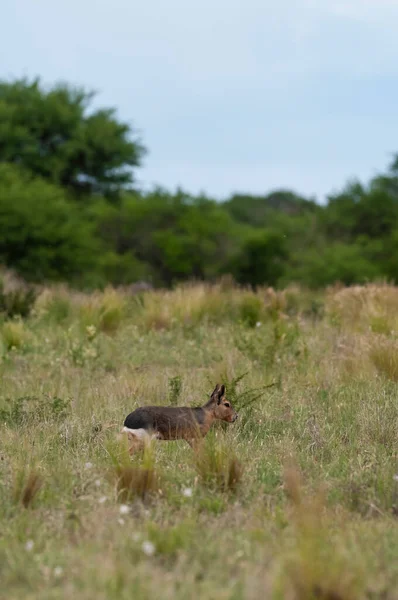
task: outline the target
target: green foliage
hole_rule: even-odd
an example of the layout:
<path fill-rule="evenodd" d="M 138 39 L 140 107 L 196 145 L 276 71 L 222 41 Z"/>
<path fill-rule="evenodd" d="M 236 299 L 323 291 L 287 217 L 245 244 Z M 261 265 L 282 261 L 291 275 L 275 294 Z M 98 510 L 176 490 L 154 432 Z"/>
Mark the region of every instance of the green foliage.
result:
<path fill-rule="evenodd" d="M 128 124 L 121 123 L 116 119 L 114 110 L 106 109 L 93 110 L 90 105 L 95 95 L 84 90 L 64 85 L 58 85 L 47 91 L 38 81 L 19 80 L 11 83 L 0 81 L 0 161 L 17 165 L 24 168 L 34 175 L 38 175 L 77 194 L 101 193 L 112 196 L 123 186 L 132 182 L 132 167 L 139 165 L 143 150 L 139 142 L 131 139 L 131 130 Z"/>
<path fill-rule="evenodd" d="M 250 284 L 255 286 L 264 284 L 275 285 L 282 276 L 284 271 L 284 266 L 283 262 L 287 255 L 284 240 L 280 234 L 271 232 L 261 232 L 261 233 L 249 238 L 244 244 L 241 251 L 231 264 L 231 271 L 237 281 L 242 284 Z"/>
<path fill-rule="evenodd" d="M 177 375 L 169 379 L 168 386 L 169 384 L 169 390 L 168 401 L 170 405 L 177 405 L 181 395 L 182 387 L 182 381 L 181 376 Z"/>
<path fill-rule="evenodd" d="M 15 399 L 9 398 L 4 399 L 0 408 L 0 421 L 11 427 L 20 427 L 24 425 L 29 425 L 42 420 L 47 421 L 61 421 L 68 415 L 70 408 L 70 400 L 57 397 L 49 397 L 23 396 Z"/>
<path fill-rule="evenodd" d="M 63 280 L 74 282 L 95 278 L 96 266 L 96 256 L 100 245 L 92 234 L 92 226 L 77 207 L 68 200 L 63 190 L 38 178 L 34 178 L 17 168 L 9 165 L 0 165 L 0 259 L 5 265 L 13 268 L 28 281 Z"/>
<path fill-rule="evenodd" d="M 61 324 L 65 322 L 71 315 L 71 304 L 69 299 L 65 293 L 63 294 L 56 294 L 50 298 L 46 304 L 44 311 L 44 316 L 57 324 Z"/>
<path fill-rule="evenodd" d="M 277 385 L 277 381 L 257 388 L 250 388 L 243 391 L 239 391 L 241 382 L 248 376 L 248 372 L 239 375 L 230 380 L 226 374 L 224 374 L 222 379 L 225 383 L 228 393 L 228 399 L 230 399 L 236 411 L 240 411 L 247 408 L 256 402 L 264 399 L 265 394 L 265 390 L 269 389 Z"/>
<path fill-rule="evenodd" d="M 367 184 L 351 181 L 323 205 L 283 188 L 262 196 L 236 194 L 221 204 L 202 195 L 196 197 L 179 190 L 173 193 L 157 188 L 145 193 L 132 189 L 134 168 L 140 165 L 145 150 L 129 125 L 120 121 L 113 110 L 92 108 L 93 94 L 64 84 L 47 89 L 37 81 L 18 80 L 13 82 L 0 82 L 0 264 L 10 268 L 30 282 L 65 281 L 80 287 L 101 287 L 107 284 L 126 285 L 139 281 L 170 287 L 179 282 L 193 279 L 212 281 L 228 274 L 242 285 L 282 287 L 296 282 L 310 288 L 320 288 L 336 282 L 351 284 L 384 278 L 398 282 L 398 154 L 385 173 L 376 176 Z M 0 289 L 0 311 L 8 316 L 29 314 L 34 292 L 17 291 L 7 296 Z M 260 312 L 250 299 L 248 306 L 242 306 L 242 319 L 253 327 Z"/>
<path fill-rule="evenodd" d="M 398 218 L 398 206 L 397 199 L 392 197 L 380 184 L 371 186 L 368 191 L 359 183 L 351 183 L 339 194 L 330 198 L 329 203 L 324 213 L 325 231 L 333 238 L 349 240 L 353 240 L 359 236 L 366 236 L 372 238 L 378 238 L 390 234 Z"/>
<path fill-rule="evenodd" d="M 250 294 L 244 296 L 239 306 L 239 310 L 241 319 L 244 324 L 250 327 L 254 327 L 261 323 L 261 319 L 264 315 L 265 311 L 264 300 L 258 296 Z"/>
<path fill-rule="evenodd" d="M 299 196 L 288 190 L 277 190 L 265 196 L 256 196 L 241 194 L 234 195 L 225 203 L 225 207 L 236 220 L 245 223 L 254 227 L 269 227 L 271 222 L 280 214 L 295 216 L 316 211 L 317 207 L 315 202 Z"/>
<path fill-rule="evenodd" d="M 241 230 L 224 209 L 215 202 L 202 198 L 194 198 L 181 192 L 172 195 L 160 190 L 156 190 L 146 195 L 135 193 L 125 194 L 119 206 L 112 206 L 105 203 L 99 204 L 93 208 L 99 235 L 106 245 L 124 261 L 124 257 L 129 256 L 131 274 L 135 271 L 136 280 L 150 275 L 156 283 L 168 286 L 177 281 L 194 278 L 199 279 L 208 279 L 218 276 L 240 242 L 233 237 Z M 113 283 L 124 283 L 120 279 L 124 274 L 122 269 L 117 273 L 117 266 L 113 272 L 109 271 Z"/>
<path fill-rule="evenodd" d="M 187 521 L 166 529 L 158 527 L 155 523 L 150 523 L 148 527 L 148 536 L 156 549 L 157 552 L 167 558 L 175 558 L 181 551 L 193 546 L 197 540 L 199 533 L 197 524 L 194 522 Z"/>
<path fill-rule="evenodd" d="M 4 322 L 0 330 L 1 335 L 0 338 L 3 342 L 6 350 L 18 350 L 24 348 L 29 337 L 29 333 L 26 328 L 22 320 L 9 320 Z"/>
<path fill-rule="evenodd" d="M 338 242 L 319 248 L 317 252 L 309 249 L 295 255 L 290 268 L 286 275 L 285 279 L 293 278 L 297 281 L 311 287 L 316 288 L 339 282 L 348 285 L 355 283 L 362 283 L 382 277 L 383 273 L 378 264 L 366 256 L 365 247 L 359 244 L 349 244 Z"/>

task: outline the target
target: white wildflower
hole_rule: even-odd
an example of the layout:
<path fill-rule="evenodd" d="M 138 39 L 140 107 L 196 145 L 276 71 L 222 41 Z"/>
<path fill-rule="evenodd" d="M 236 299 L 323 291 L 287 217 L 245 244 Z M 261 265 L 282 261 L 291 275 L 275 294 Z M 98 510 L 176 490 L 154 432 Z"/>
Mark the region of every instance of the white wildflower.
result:
<path fill-rule="evenodd" d="M 33 550 L 34 544 L 33 540 L 28 540 L 25 545 L 25 550 L 29 552 Z"/>
<path fill-rule="evenodd" d="M 54 568 L 54 576 L 57 578 L 61 577 L 63 574 L 63 568 L 59 566 L 58 566 Z"/>
<path fill-rule="evenodd" d="M 119 517 L 118 522 L 122 527 L 125 523 L 125 520 L 121 518 L 120 519 Z"/>
<path fill-rule="evenodd" d="M 193 493 L 193 492 L 192 488 L 184 488 L 182 492 L 183 496 L 188 498 L 192 497 Z"/>
<path fill-rule="evenodd" d="M 125 515 L 129 513 L 130 512 L 130 508 L 129 506 L 125 504 L 121 504 L 119 510 L 119 511 L 121 515 Z"/>
<path fill-rule="evenodd" d="M 98 501 L 100 504 L 104 504 L 107 500 L 107 497 L 105 496 L 101 496 L 103 497 L 100 497 Z"/>
<path fill-rule="evenodd" d="M 102 486 L 101 485 L 101 480 L 99 479 L 98 478 L 95 482 L 95 486 L 98 487 Z"/>
<path fill-rule="evenodd" d="M 259 321 L 257 322 L 256 323 L 256 327 L 259 327 L 263 324 Z"/>
<path fill-rule="evenodd" d="M 142 545 L 142 550 L 146 556 L 153 556 L 155 552 L 155 547 L 153 543 L 149 541 L 144 541 Z"/>

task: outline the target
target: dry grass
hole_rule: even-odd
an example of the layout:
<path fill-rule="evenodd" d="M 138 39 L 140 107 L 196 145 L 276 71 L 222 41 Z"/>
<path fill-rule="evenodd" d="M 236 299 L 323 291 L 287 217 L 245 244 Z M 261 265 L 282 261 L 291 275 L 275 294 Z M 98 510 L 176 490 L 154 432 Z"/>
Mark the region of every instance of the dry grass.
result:
<path fill-rule="evenodd" d="M 26 508 L 31 507 L 35 499 L 43 484 L 43 478 L 37 470 L 31 470 L 27 471 L 23 468 L 15 474 L 14 479 L 13 499 L 15 504 L 21 503 Z"/>
<path fill-rule="evenodd" d="M 124 439 L 118 448 L 116 453 L 109 448 L 113 463 L 109 476 L 111 481 L 115 483 L 117 501 L 127 503 L 139 500 L 146 502 L 159 492 L 160 486 L 160 479 L 155 468 L 155 463 L 154 450 L 151 444 L 144 446 L 138 460 L 135 464 L 131 464 L 131 460 Z"/>
<path fill-rule="evenodd" d="M 239 486 L 242 482 L 243 468 L 232 447 L 223 440 L 219 440 L 216 436 L 209 434 L 200 446 L 194 456 L 194 464 L 200 480 L 203 485 L 211 490 L 217 490 L 223 492 L 236 492 Z"/>
<path fill-rule="evenodd" d="M 397 288 L 385 284 L 327 290 L 323 295 L 296 288 L 252 291 L 235 288 L 226 281 L 216 285 L 187 285 L 172 291 L 145 292 L 134 297 L 126 290 L 108 290 L 87 295 L 59 287 L 41 290 L 30 317 L 4 320 L 0 326 L 0 570 L 5 598 L 25 598 L 123 600 L 130 598 L 253 600 L 264 597 L 275 599 L 395 600 L 398 596 L 397 445 L 398 431 L 397 364 Z M 202 405 L 221 377 L 240 413 L 236 423 L 215 428 L 196 455 L 185 442 L 158 442 L 129 458 L 127 440 L 118 438 L 125 416 L 138 405 L 161 404 Z M 282 468 L 293 456 L 298 467 Z"/>
<path fill-rule="evenodd" d="M 370 357 L 378 372 L 393 381 L 398 383 L 398 344 L 397 340 L 393 340 L 380 338 L 375 341 L 370 351 Z"/>
<path fill-rule="evenodd" d="M 79 304 L 80 319 L 84 327 L 94 326 L 97 329 L 106 333 L 113 333 L 118 329 L 122 322 L 126 309 L 127 299 L 124 293 L 108 288 L 102 293 L 96 293 L 87 298 L 81 297 Z"/>
<path fill-rule="evenodd" d="M 365 286 L 353 286 L 349 288 L 344 288 L 330 289 L 327 295 L 327 303 L 326 303 L 328 314 L 333 318 L 338 320 L 344 327 L 355 328 L 359 330 L 387 334 L 398 331 L 398 288 L 389 284 L 369 284 Z"/>
<path fill-rule="evenodd" d="M 116 478 L 117 496 L 119 501 L 126 502 L 130 502 L 137 498 L 145 502 L 151 494 L 154 494 L 159 488 L 157 475 L 153 469 L 137 467 L 116 466 L 114 472 Z"/>
<path fill-rule="evenodd" d="M 364 574 L 360 559 L 355 565 L 347 564 L 346 558 L 344 534 L 344 523 L 336 523 L 334 517 L 328 513 L 325 498 L 325 490 L 319 490 L 311 494 L 305 494 L 302 479 L 297 467 L 289 466 L 285 471 L 284 479 L 286 492 L 292 503 L 292 512 L 290 517 L 294 527 L 294 541 L 293 548 L 286 559 L 285 567 L 286 571 L 281 583 L 286 595 L 298 600 L 318 599 L 329 600 L 355 600 L 363 597 L 364 591 Z"/>

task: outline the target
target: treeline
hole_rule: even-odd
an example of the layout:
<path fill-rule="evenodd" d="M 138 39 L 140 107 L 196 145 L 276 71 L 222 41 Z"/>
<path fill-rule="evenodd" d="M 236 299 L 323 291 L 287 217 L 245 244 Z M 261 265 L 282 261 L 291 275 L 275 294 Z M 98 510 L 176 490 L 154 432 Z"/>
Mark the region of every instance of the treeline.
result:
<path fill-rule="evenodd" d="M 120 122 L 113 110 L 93 108 L 93 95 L 66 85 L 45 89 L 38 81 L 0 82 L 0 264 L 13 269 L 28 281 L 65 281 L 81 287 L 128 284 L 144 279 L 156 286 L 169 286 L 176 282 L 194 278 L 211 280 L 230 273 L 238 283 L 282 286 L 294 281 L 316 288 L 338 281 L 348 284 L 381 278 L 398 281 L 398 156 L 386 172 L 364 185 L 358 182 L 350 183 L 321 206 L 312 200 L 283 189 L 263 196 L 236 195 L 222 203 L 200 196 L 192 196 L 182 191 L 171 193 L 159 188 L 145 194 L 134 187 L 134 169 L 140 166 L 145 150 L 131 125 Z"/>

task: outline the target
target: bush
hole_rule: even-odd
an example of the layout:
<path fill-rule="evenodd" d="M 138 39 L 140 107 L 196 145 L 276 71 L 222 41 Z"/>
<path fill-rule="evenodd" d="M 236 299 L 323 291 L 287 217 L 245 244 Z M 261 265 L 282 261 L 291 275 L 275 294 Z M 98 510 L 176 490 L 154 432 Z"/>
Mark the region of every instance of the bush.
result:
<path fill-rule="evenodd" d="M 29 315 L 34 305 L 36 298 L 36 292 L 34 288 L 25 284 L 25 283 L 4 273 L 3 278 L 0 278 L 0 314 L 3 314 L 5 317 L 10 318 L 17 316 L 24 318 Z"/>
<path fill-rule="evenodd" d="M 231 271 L 237 282 L 243 284 L 249 284 L 254 286 L 265 285 L 275 285 L 283 275 L 285 269 L 284 262 L 287 257 L 287 252 L 283 237 L 278 233 L 264 231 L 251 237 L 245 242 L 240 252 L 235 258 L 230 266 Z"/>
<path fill-rule="evenodd" d="M 7 350 L 20 349 L 24 347 L 29 337 L 29 334 L 24 325 L 22 321 L 6 321 L 3 325 L 1 331 L 2 338 L 5 346 Z"/>
<path fill-rule="evenodd" d="M 321 247 L 316 250 L 307 250 L 296 255 L 294 263 L 287 273 L 287 279 L 293 280 L 315 288 L 323 287 L 338 282 L 348 286 L 354 283 L 364 283 L 381 277 L 382 273 L 379 266 L 369 258 L 364 255 L 364 250 L 360 244 L 347 244 L 336 242 Z"/>

